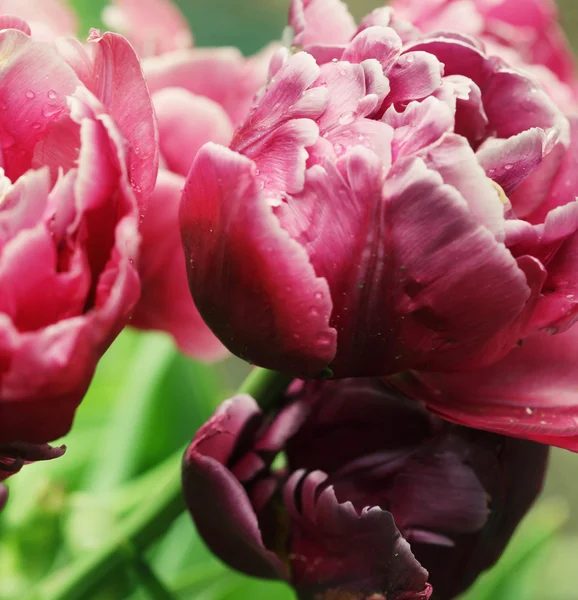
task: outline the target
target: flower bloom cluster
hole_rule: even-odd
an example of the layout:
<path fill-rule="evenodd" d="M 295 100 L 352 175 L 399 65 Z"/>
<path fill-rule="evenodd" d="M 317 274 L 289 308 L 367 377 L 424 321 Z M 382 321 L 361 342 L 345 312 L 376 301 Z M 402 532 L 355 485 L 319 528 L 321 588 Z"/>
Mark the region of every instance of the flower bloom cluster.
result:
<path fill-rule="evenodd" d="M 249 59 L 233 48 L 196 49 L 185 19 L 168 0 L 113 0 L 102 19 L 119 33 L 91 32 L 87 45 L 76 41 L 77 19 L 56 0 L 0 1 L 0 482 L 29 462 L 57 458 L 65 451 L 46 444 L 66 433 L 102 354 L 125 325 L 169 332 L 183 353 L 213 361 L 230 351 L 255 364 L 301 378 L 336 377 L 336 381 L 297 380 L 264 412 L 250 396 L 239 395 L 224 403 L 194 437 L 183 462 L 183 491 L 201 536 L 221 559 L 248 575 L 289 581 L 301 600 L 451 600 L 496 561 L 542 486 L 550 444 L 578 451 L 578 379 L 573 368 L 578 347 L 578 171 L 578 89 L 573 62 L 548 0 L 483 0 L 399 0 L 368 15 L 357 25 L 341 0 L 291 0 L 291 47 L 271 46 Z M 6 488 L 0 483 L 0 509 L 6 501 Z"/>
<path fill-rule="evenodd" d="M 195 437 L 184 457 L 183 482 L 187 505 L 205 543 L 225 562 L 248 575 L 288 580 L 302 599 L 449 600 L 462 592 L 499 557 L 517 525 L 541 489 L 550 444 L 577 450 L 578 395 L 573 365 L 578 348 L 576 247 L 578 243 L 576 82 L 571 58 L 548 2 L 528 0 L 522 15 L 517 3 L 439 0 L 426 3 L 398 0 L 393 7 L 377 9 L 357 25 L 339 0 L 292 0 L 290 14 L 293 46 L 278 51 L 271 60 L 268 83 L 227 146 L 210 143 L 198 150 L 183 193 L 180 218 L 190 288 L 202 318 L 230 351 L 257 365 L 303 377 L 336 376 L 333 382 L 296 382 L 272 411 L 262 412 L 251 397 L 239 395 L 224 403 Z"/>

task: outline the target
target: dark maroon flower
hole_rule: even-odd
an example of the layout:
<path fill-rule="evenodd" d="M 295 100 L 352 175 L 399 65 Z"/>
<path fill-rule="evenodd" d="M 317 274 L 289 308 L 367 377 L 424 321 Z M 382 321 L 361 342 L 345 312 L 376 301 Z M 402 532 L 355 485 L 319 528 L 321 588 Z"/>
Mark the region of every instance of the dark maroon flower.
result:
<path fill-rule="evenodd" d="M 288 579 L 302 600 L 442 600 L 452 598 L 470 585 L 479 573 L 497 560 L 518 523 L 540 491 L 549 448 L 525 440 L 513 439 L 446 423 L 377 380 L 361 379 L 302 384 L 275 416 L 264 415 L 251 397 L 242 394 L 224 403 L 199 431 L 185 455 L 183 477 L 185 498 L 200 533 L 212 551 L 232 567 L 255 577 Z M 286 467 L 273 468 L 274 457 L 285 451 Z"/>

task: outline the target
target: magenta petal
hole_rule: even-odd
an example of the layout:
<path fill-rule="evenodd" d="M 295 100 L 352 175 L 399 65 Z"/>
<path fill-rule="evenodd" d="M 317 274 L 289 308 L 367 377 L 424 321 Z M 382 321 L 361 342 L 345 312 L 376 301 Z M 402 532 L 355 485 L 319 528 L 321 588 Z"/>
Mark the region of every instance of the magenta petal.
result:
<path fill-rule="evenodd" d="M 146 198 L 153 191 L 158 167 L 158 136 L 155 118 L 149 92 L 136 53 L 124 37 L 113 33 L 106 33 L 101 37 L 97 35 L 91 37 L 95 50 L 92 79 L 88 86 L 102 102 L 128 144 L 127 155 L 130 181 L 138 197 Z"/>
<path fill-rule="evenodd" d="M 409 103 L 402 112 L 397 111 L 395 105 L 391 105 L 384 114 L 383 120 L 394 129 L 392 148 L 394 159 L 414 154 L 436 142 L 443 134 L 451 131 L 454 124 L 453 114 L 447 104 L 434 97 L 429 97 L 421 102 L 414 101 Z"/>
<path fill-rule="evenodd" d="M 153 103 L 157 114 L 159 133 L 160 149 L 167 168 L 174 172 L 186 177 L 189 171 L 197 152 L 201 146 L 210 141 L 225 145 L 229 143 L 233 135 L 233 126 L 227 114 L 221 106 L 215 102 L 202 96 L 197 96 L 181 88 L 165 88 L 153 94 Z"/>
<path fill-rule="evenodd" d="M 346 4 L 340 0 L 291 0 L 289 23 L 295 34 L 293 45 L 303 47 L 313 44 L 343 44 L 349 42 L 355 33 L 356 29 L 355 21 L 349 12 Z"/>
<path fill-rule="evenodd" d="M 0 30 L 0 54 L 5 57 L 0 64 L 0 75 L 2 82 L 0 93 L 0 141 L 2 152 L 3 167 L 7 176 L 13 181 L 30 168 L 36 144 L 44 137 L 45 133 L 59 117 L 62 113 L 67 112 L 66 97 L 74 92 L 79 81 L 72 69 L 62 61 L 58 55 L 49 45 L 38 42 L 21 31 L 14 29 Z"/>
<path fill-rule="evenodd" d="M 331 302 L 327 281 L 316 276 L 305 250 L 283 230 L 260 190 L 253 162 L 227 149 L 208 143 L 198 154 L 185 186 L 180 214 L 181 229 L 187 262 L 190 288 L 200 313 L 219 339 L 233 352 L 260 365 L 279 370 L 314 375 L 319 373 L 328 365 L 335 353 L 336 333 L 329 325 Z M 271 343 L 279 350 L 274 355 L 270 351 Z"/>
<path fill-rule="evenodd" d="M 331 253 L 327 253 L 328 240 L 339 231 L 344 231 L 332 212 L 333 231 L 329 224 L 322 228 L 311 247 L 320 246 L 319 256 L 309 249 L 317 272 L 327 278 L 333 290 L 334 306 L 332 322 L 339 332 L 337 356 L 332 366 L 336 374 L 374 375 L 402 370 L 407 365 L 434 368 L 436 364 L 451 365 L 455 368 L 476 359 L 477 352 L 520 315 L 530 293 L 525 277 L 510 254 L 486 228 L 477 224 L 460 194 L 453 188 L 443 183 L 440 175 L 430 170 L 418 158 L 398 162 L 382 186 L 369 187 L 368 162 L 357 159 L 352 169 L 359 186 L 354 203 L 343 191 L 315 194 L 318 200 L 326 198 L 334 210 L 337 197 L 345 204 L 337 213 L 358 229 L 353 237 L 360 244 L 352 248 L 346 235 L 335 235 Z M 341 259 L 351 266 L 346 277 L 339 271 Z M 317 205 L 316 224 L 323 224 L 324 211 Z M 357 217 L 346 219 L 344 207 L 357 212 Z M 336 250 L 342 246 L 349 250 L 342 252 Z M 515 338 L 504 343 L 514 343 Z"/>
<path fill-rule="evenodd" d="M 458 190 L 467 203 L 470 211 L 476 221 L 492 232 L 498 241 L 504 241 L 504 206 L 497 191 L 478 163 L 475 155 L 464 137 L 453 134 L 445 134 L 439 142 L 426 149 L 422 155 L 428 167 L 440 173 L 445 183 L 449 184 Z"/>
<path fill-rule="evenodd" d="M 575 426 L 578 415 L 578 393 L 577 372 L 574 367 L 578 354 L 578 328 L 572 328 L 567 332 L 552 336 L 545 333 L 534 334 L 494 365 L 473 372 L 461 374 L 421 373 L 406 383 L 411 394 L 424 400 L 430 408 L 448 420 L 472 427 L 523 438 L 578 451 L 578 437 Z"/>

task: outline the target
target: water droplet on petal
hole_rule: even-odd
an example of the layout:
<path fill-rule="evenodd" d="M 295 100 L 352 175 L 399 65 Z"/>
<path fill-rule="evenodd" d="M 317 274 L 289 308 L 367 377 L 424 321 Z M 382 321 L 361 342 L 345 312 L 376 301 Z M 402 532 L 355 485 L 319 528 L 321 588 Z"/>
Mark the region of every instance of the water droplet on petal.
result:
<path fill-rule="evenodd" d="M 57 97 L 57 93 L 52 89 L 47 92 L 47 94 L 48 98 L 52 100 L 56 99 Z"/>
<path fill-rule="evenodd" d="M 331 62 L 333 63 L 337 63 L 338 61 L 338 59 L 337 58 L 333 58 Z"/>
<path fill-rule="evenodd" d="M 25 95 L 28 99 L 32 99 L 35 98 L 36 94 L 31 90 L 30 90 L 26 92 Z"/>
<path fill-rule="evenodd" d="M 505 171 L 506 169 L 507 171 L 512 169 L 513 167 L 513 165 L 509 163 L 504 166 Z"/>
<path fill-rule="evenodd" d="M 325 333 L 319 333 L 317 336 L 317 343 L 322 346 L 326 346 L 331 344 L 331 338 L 329 334 Z"/>
<path fill-rule="evenodd" d="M 335 152 L 337 156 L 340 156 L 344 154 L 345 150 L 345 146 L 342 144 L 337 143 L 334 147 Z"/>
<path fill-rule="evenodd" d="M 312 317 L 315 317 L 319 315 L 319 312 L 317 308 L 313 307 L 311 307 L 309 311 L 309 315 Z"/>
<path fill-rule="evenodd" d="M 489 177 L 491 177 L 495 174 L 496 170 L 495 168 L 490 168 L 487 173 Z"/>
<path fill-rule="evenodd" d="M 415 55 L 411 54 L 407 54 L 404 56 L 405 62 L 405 64 L 411 64 L 415 62 Z"/>
<path fill-rule="evenodd" d="M 59 106 L 57 106 L 45 105 L 42 110 L 42 115 L 47 118 L 50 118 L 61 113 L 63 109 Z"/>
<path fill-rule="evenodd" d="M 9 148 L 14 145 L 15 141 L 13 137 L 11 135 L 7 134 L 1 134 L 0 137 L 0 146 L 3 148 Z"/>
<path fill-rule="evenodd" d="M 321 300 L 323 298 L 323 294 L 320 292 L 316 292 L 314 295 L 315 298 L 319 300 Z"/>
<path fill-rule="evenodd" d="M 529 407 L 526 408 L 526 412 L 528 415 L 532 415 L 533 414 L 533 410 Z"/>
<path fill-rule="evenodd" d="M 355 118 L 355 114 L 351 111 L 350 111 L 343 113 L 339 119 L 339 124 L 344 125 L 348 125 L 354 122 Z"/>

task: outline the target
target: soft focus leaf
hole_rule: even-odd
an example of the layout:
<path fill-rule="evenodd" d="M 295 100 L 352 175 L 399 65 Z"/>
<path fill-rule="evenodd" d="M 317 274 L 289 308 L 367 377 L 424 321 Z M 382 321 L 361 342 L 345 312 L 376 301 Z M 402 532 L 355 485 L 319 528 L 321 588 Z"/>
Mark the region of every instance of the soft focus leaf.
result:
<path fill-rule="evenodd" d="M 514 598 L 518 600 L 531 600 L 532 597 L 522 591 L 527 587 L 527 577 L 532 577 L 532 585 L 540 573 L 541 564 L 537 561 L 544 556 L 545 552 L 557 538 L 568 517 L 568 506 L 566 502 L 556 499 L 541 501 L 522 523 L 498 564 L 486 574 L 482 575 L 470 590 L 462 596 L 462 600 L 510 600 Z"/>

